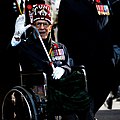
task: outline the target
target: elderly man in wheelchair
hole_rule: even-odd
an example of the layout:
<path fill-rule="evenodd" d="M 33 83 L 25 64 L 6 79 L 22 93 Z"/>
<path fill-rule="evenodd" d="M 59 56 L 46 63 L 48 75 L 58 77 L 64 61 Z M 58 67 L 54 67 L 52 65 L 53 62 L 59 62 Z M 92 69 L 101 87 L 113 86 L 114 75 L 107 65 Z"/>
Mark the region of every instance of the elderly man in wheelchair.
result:
<path fill-rule="evenodd" d="M 13 51 L 17 51 L 18 59 L 20 64 L 21 70 L 20 74 L 21 76 L 21 86 L 16 86 L 7 93 L 4 99 L 2 109 L 2 120 L 47 120 L 53 120 L 57 119 L 68 120 L 88 120 L 89 108 L 89 101 L 90 99 L 86 89 L 86 80 L 83 67 L 75 67 L 70 65 L 70 60 L 68 52 L 66 47 L 62 43 L 58 42 L 52 40 L 51 33 L 53 23 L 52 21 L 51 14 L 50 10 L 52 10 L 48 4 L 36 4 L 32 6 L 31 11 L 32 17 L 30 18 L 32 22 L 28 25 L 25 26 L 25 14 L 19 15 L 16 20 L 15 27 L 15 31 L 10 44 L 9 50 Z M 27 31 L 29 34 L 26 35 Z"/>

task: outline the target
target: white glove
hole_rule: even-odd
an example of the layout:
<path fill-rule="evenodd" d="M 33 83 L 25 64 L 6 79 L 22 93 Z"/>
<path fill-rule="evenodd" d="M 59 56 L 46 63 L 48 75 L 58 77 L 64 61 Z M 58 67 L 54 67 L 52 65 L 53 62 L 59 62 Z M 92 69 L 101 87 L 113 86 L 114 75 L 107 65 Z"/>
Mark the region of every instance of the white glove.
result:
<path fill-rule="evenodd" d="M 16 20 L 15 27 L 15 31 L 11 41 L 11 45 L 14 46 L 15 46 L 21 42 L 21 36 L 31 25 L 30 24 L 26 26 L 25 25 L 25 14 L 21 14 L 23 15 L 19 15 Z"/>
<path fill-rule="evenodd" d="M 54 68 L 52 76 L 53 76 L 53 79 L 60 79 L 64 73 L 66 71 L 64 69 L 60 67 L 55 67 L 57 68 Z"/>

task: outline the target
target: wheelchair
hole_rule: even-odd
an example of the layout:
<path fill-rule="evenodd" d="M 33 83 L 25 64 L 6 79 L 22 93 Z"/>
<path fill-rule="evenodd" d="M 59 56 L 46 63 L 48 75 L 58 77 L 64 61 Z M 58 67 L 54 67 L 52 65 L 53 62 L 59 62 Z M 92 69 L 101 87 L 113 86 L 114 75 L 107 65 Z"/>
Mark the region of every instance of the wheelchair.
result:
<path fill-rule="evenodd" d="M 20 86 L 16 86 L 14 87 L 5 95 L 2 106 L 2 120 L 46 120 L 47 118 L 46 110 L 47 102 L 47 92 L 46 94 L 47 88 L 47 79 L 45 74 L 43 72 L 42 79 L 42 80 L 36 82 L 36 83 L 29 81 L 29 83 L 28 85 L 26 80 L 32 76 L 37 76 L 37 77 L 41 76 L 41 73 L 34 73 L 34 75 L 32 74 L 20 74 L 21 80 L 21 84 Z M 40 85 L 37 84 L 39 83 Z"/>
<path fill-rule="evenodd" d="M 37 73 L 27 74 L 21 73 L 20 76 L 21 80 L 21 84 L 20 86 L 16 86 L 14 87 L 5 95 L 2 106 L 2 120 L 48 120 L 47 105 L 48 100 L 47 99 L 47 77 L 45 73 L 42 73 L 42 77 L 41 78 L 41 73 Z M 55 113 L 55 114 L 51 116 L 54 116 L 54 119 L 55 120 L 61 120 L 62 118 L 61 114 Z M 84 70 L 83 68 L 83 73 L 85 76 Z M 51 119 L 49 120 L 53 120 L 53 119 Z M 86 80 L 85 78 L 84 80 Z M 28 81 L 29 79 L 29 83 Z"/>

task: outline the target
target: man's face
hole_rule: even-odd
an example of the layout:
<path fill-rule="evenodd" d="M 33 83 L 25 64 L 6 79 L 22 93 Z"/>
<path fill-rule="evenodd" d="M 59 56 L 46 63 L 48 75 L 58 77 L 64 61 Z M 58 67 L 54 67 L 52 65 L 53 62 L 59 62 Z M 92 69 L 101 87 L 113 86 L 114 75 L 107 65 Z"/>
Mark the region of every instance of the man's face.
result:
<path fill-rule="evenodd" d="M 50 23 L 44 20 L 37 20 L 34 24 L 35 26 L 38 30 L 43 40 L 46 39 L 47 39 L 48 36 L 51 31 L 52 27 L 52 26 L 53 25 L 49 24 Z"/>

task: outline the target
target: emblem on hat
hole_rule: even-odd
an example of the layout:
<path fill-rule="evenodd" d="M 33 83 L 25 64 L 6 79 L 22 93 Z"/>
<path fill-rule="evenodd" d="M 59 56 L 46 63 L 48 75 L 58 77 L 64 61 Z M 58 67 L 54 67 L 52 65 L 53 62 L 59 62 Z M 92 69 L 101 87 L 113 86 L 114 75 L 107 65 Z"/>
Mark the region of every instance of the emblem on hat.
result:
<path fill-rule="evenodd" d="M 33 6 L 32 4 L 32 9 L 29 9 L 29 14 L 31 21 L 30 19 L 31 23 L 32 23 L 36 21 L 37 20 L 45 20 L 49 22 L 51 25 L 52 21 L 51 14 L 51 10 L 50 5 L 46 4 L 34 4 Z"/>

